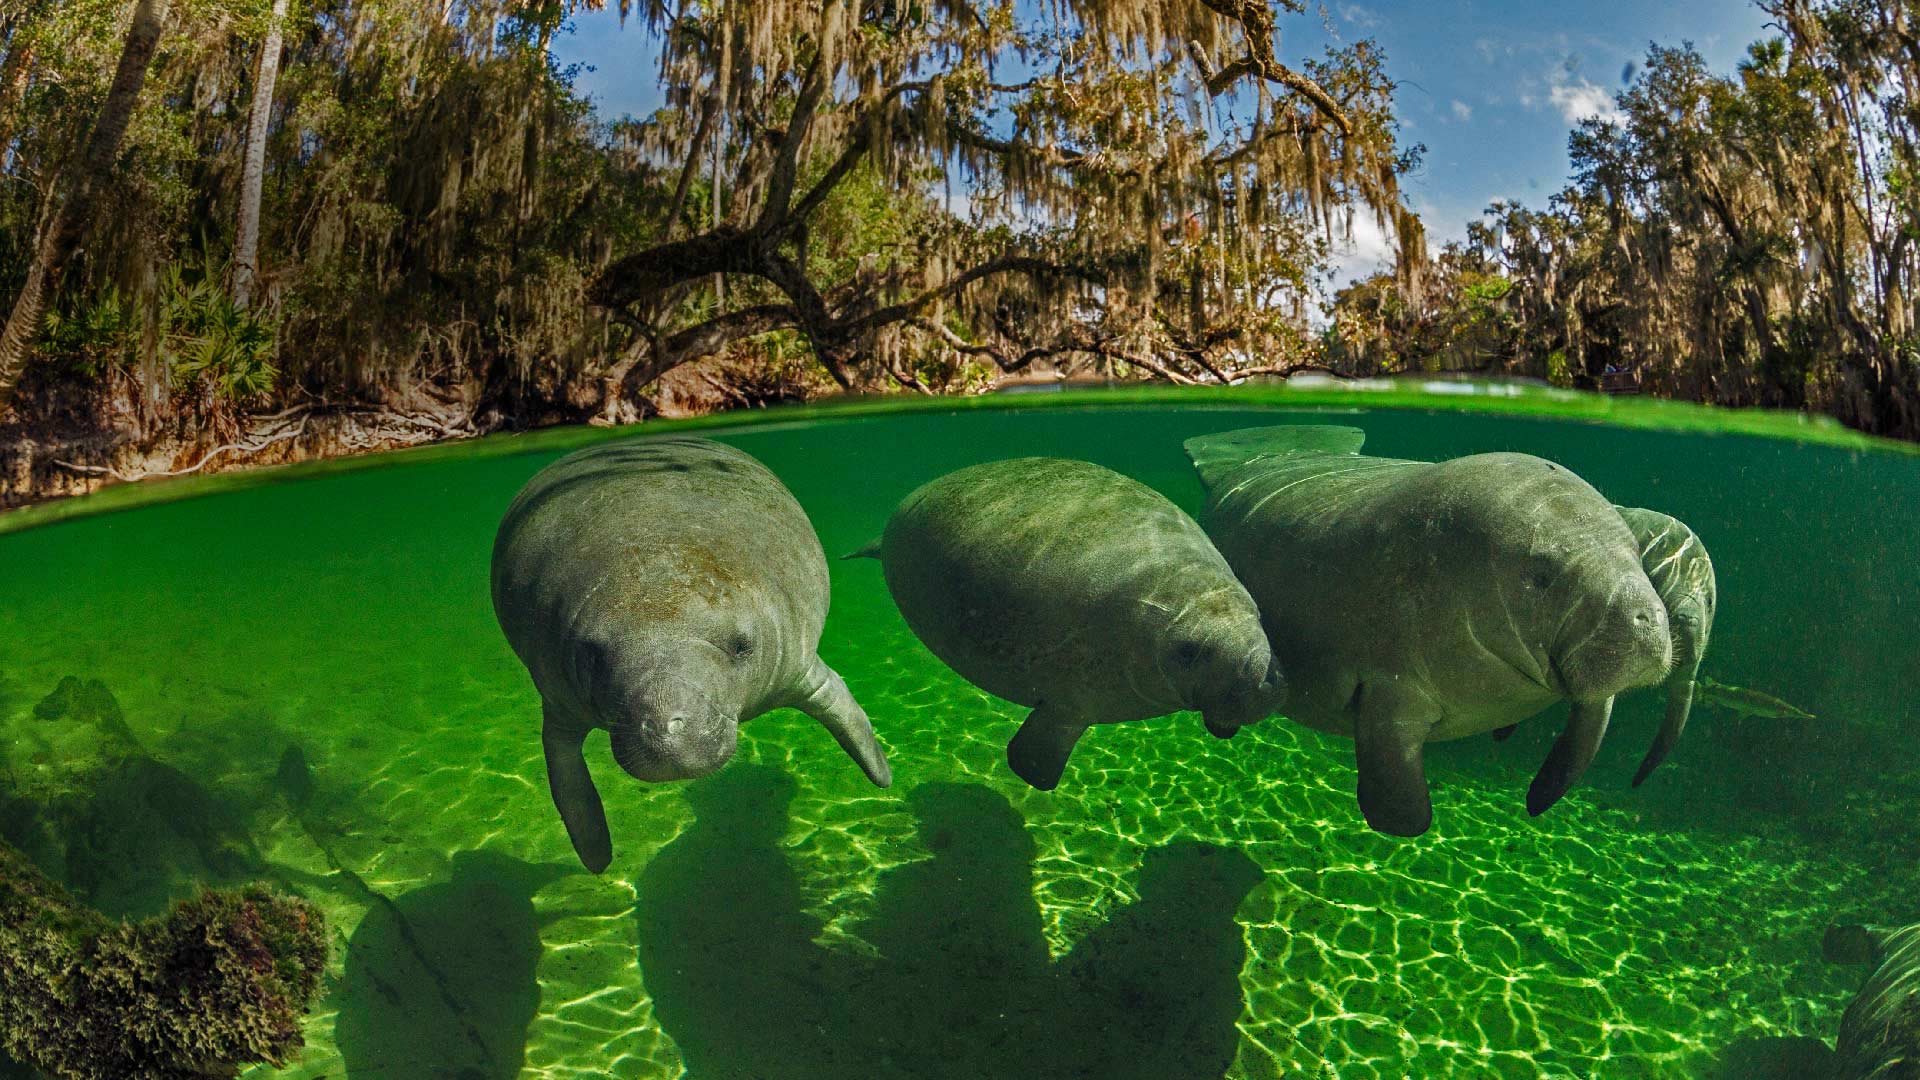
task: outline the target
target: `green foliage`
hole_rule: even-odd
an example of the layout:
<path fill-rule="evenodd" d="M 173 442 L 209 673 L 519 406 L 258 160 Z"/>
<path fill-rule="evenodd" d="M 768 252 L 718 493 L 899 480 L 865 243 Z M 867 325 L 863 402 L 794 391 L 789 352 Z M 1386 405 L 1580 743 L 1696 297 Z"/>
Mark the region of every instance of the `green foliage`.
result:
<path fill-rule="evenodd" d="M 274 325 L 254 311 L 238 308 L 214 275 L 203 273 L 191 279 L 178 264 L 169 267 L 162 284 L 161 323 L 163 327 L 161 353 L 176 384 L 206 381 L 222 399 L 241 403 L 270 394 L 279 373 L 273 362 L 275 335 Z"/>
<path fill-rule="evenodd" d="M 63 315 L 57 307 L 47 312 L 42 348 L 51 354 L 65 358 L 85 375 L 98 376 L 110 366 L 129 364 L 132 359 L 132 347 L 139 334 L 137 312 L 116 286 L 108 286 L 90 300 L 82 300 L 80 309 L 72 315 Z"/>
<path fill-rule="evenodd" d="M 176 387 L 206 386 L 221 400 L 240 405 L 272 393 L 280 370 L 274 364 L 276 329 L 269 314 L 237 307 L 221 283 L 221 274 L 202 259 L 197 267 L 169 264 L 159 282 L 155 302 L 157 355 Z M 133 369 L 139 362 L 144 339 L 143 310 L 114 286 L 109 286 L 68 316 L 55 309 L 47 317 L 43 347 L 66 360 L 83 374 L 97 376 L 111 366 Z"/>
<path fill-rule="evenodd" d="M 1732 403 L 1824 410 L 1866 430 L 1920 436 L 1920 375 L 1906 359 L 1920 321 L 1913 284 L 1920 279 L 1920 113 L 1907 95 L 1920 81 L 1920 55 L 1905 47 L 1907 9 L 1891 0 L 1767 0 L 1781 36 L 1756 43 L 1733 75 L 1716 75 L 1691 47 L 1652 49 L 1637 78 L 1617 97 L 1617 120 L 1586 120 L 1569 140 L 1575 182 L 1541 211 L 1498 202 L 1468 228 L 1469 240 L 1433 260 L 1418 290 L 1383 280 L 1374 289 L 1400 292 L 1390 304 L 1364 290 L 1351 291 L 1343 317 L 1351 349 L 1372 356 L 1409 354 L 1472 370 L 1520 374 L 1592 389 L 1611 372 L 1636 371 L 1640 387 L 1656 393 Z"/>
<path fill-rule="evenodd" d="M 1554 349 L 1548 353 L 1546 360 L 1546 378 L 1555 386 L 1569 387 L 1573 384 L 1572 372 L 1566 352 L 1560 349 Z"/>
<path fill-rule="evenodd" d="M 1503 299 L 1512 291 L 1514 284 L 1511 279 L 1498 275 L 1493 275 L 1466 284 L 1462 291 L 1464 299 L 1471 305 L 1482 311 L 1489 309 L 1492 305 Z"/>

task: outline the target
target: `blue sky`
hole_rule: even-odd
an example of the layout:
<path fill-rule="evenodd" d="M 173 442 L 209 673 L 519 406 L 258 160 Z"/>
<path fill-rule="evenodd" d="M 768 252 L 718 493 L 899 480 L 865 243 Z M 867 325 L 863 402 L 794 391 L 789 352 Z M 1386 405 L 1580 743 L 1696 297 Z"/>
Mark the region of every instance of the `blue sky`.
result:
<path fill-rule="evenodd" d="M 1577 117 L 1610 107 L 1627 65 L 1643 60 L 1649 41 L 1673 46 L 1691 40 L 1716 71 L 1731 71 L 1750 42 L 1766 35 L 1765 14 L 1746 0 L 1614 0 L 1604 3 L 1528 3 L 1515 0 L 1331 0 L 1282 22 L 1281 58 L 1294 62 L 1320 53 L 1328 41 L 1372 37 L 1385 48 L 1403 122 L 1402 142 L 1424 142 L 1428 151 L 1421 170 L 1404 187 L 1437 243 L 1464 235 L 1465 223 L 1501 197 L 1541 206 L 1568 179 L 1567 136 Z M 606 13 L 582 17 L 555 48 L 561 61 L 593 66 L 578 81 L 605 114 L 648 113 L 660 102 L 654 49 L 641 28 Z M 1341 278 L 1370 268 L 1384 249 L 1384 239 L 1368 230 L 1343 254 Z"/>

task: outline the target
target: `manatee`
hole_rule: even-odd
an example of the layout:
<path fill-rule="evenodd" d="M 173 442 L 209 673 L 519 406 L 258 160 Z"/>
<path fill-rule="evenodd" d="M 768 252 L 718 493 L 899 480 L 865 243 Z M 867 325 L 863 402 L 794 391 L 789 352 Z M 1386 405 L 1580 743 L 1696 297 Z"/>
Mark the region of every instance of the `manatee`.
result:
<path fill-rule="evenodd" d="M 912 492 L 892 514 L 881 537 L 853 555 L 879 558 L 891 594 L 910 628 L 950 668 L 985 691 L 1034 710 L 1007 747 L 1009 765 L 1028 784 L 1046 791 L 1057 786 L 1073 748 L 1088 726 L 1153 718 L 1180 710 L 1199 710 L 1209 731 L 1223 738 L 1269 714 L 1285 692 L 1253 600 L 1197 524 L 1156 490 L 1087 461 L 1025 457 L 977 465 L 939 478 Z"/>
<path fill-rule="evenodd" d="M 1894 1080 L 1920 1078 L 1920 925 L 1897 927 L 1850 925 L 1830 928 L 1823 941 L 1823 950 L 1829 961 L 1873 965 L 1873 971 L 1841 1018 L 1836 1048 L 1839 1066 L 1833 1073 L 1834 1080 Z"/>
<path fill-rule="evenodd" d="M 1641 553 L 1642 565 L 1666 609 L 1671 638 L 1672 666 L 1664 684 L 1667 696 L 1666 716 L 1653 744 L 1637 770 L 1632 782 L 1637 788 L 1666 757 L 1686 726 L 1694 694 L 1695 682 L 1708 645 L 1717 604 L 1717 586 L 1712 560 L 1694 532 L 1685 524 L 1665 514 L 1641 508 L 1615 508 L 1633 531 Z"/>
<path fill-rule="evenodd" d="M 1319 730 L 1355 739 L 1360 808 L 1375 831 L 1417 836 L 1432 824 L 1422 745 L 1503 729 L 1565 698 L 1573 702 L 1570 719 L 1527 792 L 1527 810 L 1538 816 L 1562 796 L 1591 762 L 1607 727 L 1615 694 L 1663 679 L 1672 651 L 1665 608 L 1643 568 L 1632 530 L 1610 503 L 1579 477 L 1553 462 L 1522 454 L 1489 453 L 1435 463 L 1360 456 L 1365 433 L 1348 427 L 1286 426 L 1201 436 L 1185 443 L 1209 495 L 1203 523 L 1262 611 L 1276 655 L 1293 689 L 1286 716 Z"/>
<path fill-rule="evenodd" d="M 878 786 L 890 784 L 890 769 L 866 713 L 816 651 L 829 605 L 829 578 L 823 550 L 804 511 L 771 471 L 737 448 L 683 436 L 611 444 L 571 454 L 541 471 L 519 492 L 502 521 L 492 556 L 492 597 L 499 624 L 542 695 L 543 743 L 551 792 L 578 856 L 596 874 L 611 861 L 611 842 L 602 804 L 586 765 L 582 744 L 591 728 L 606 728 L 616 762 L 636 779 L 653 782 L 700 777 L 718 770 L 735 753 L 738 725 L 779 707 L 798 708 L 820 722 Z"/>

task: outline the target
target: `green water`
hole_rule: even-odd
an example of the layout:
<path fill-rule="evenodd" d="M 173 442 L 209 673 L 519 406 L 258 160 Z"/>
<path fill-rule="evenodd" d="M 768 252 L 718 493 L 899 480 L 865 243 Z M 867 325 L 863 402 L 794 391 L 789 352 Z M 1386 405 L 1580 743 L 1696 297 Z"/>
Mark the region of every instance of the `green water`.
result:
<path fill-rule="evenodd" d="M 325 907 L 335 932 L 329 979 L 297 1063 L 247 1075 L 308 1078 L 706 1077 L 1002 1077 L 1794 1076 L 1831 1036 L 1862 972 L 1819 961 L 1819 932 L 1833 920 L 1920 918 L 1914 822 L 1920 814 L 1920 649 L 1920 458 L 1864 448 L 1488 414 L 1383 410 L 1351 414 L 1375 455 L 1433 459 L 1496 449 L 1533 452 L 1570 466 L 1617 502 L 1675 513 L 1703 536 L 1718 568 L 1722 603 L 1706 674 L 1783 697 L 1820 717 L 1799 723 L 1700 709 L 1672 759 L 1638 792 L 1626 783 L 1659 722 L 1657 690 L 1624 700 L 1597 765 L 1567 799 L 1536 821 L 1521 804 L 1561 718 L 1550 712 L 1501 745 L 1481 738 L 1428 748 L 1437 824 L 1412 842 L 1369 833 L 1354 806 L 1351 744 L 1273 720 L 1220 742 L 1190 715 L 1092 730 L 1055 793 L 1030 791 L 1006 770 L 1003 749 L 1024 711 L 971 689 L 923 650 L 891 607 L 875 563 L 833 563 L 834 605 L 821 650 L 870 712 L 894 766 L 895 787 L 875 790 L 813 722 L 787 711 L 753 721 L 726 771 L 693 785 L 642 786 L 614 768 L 602 733 L 588 743 L 617 847 L 605 876 L 580 872 L 545 789 L 534 690 L 492 623 L 486 565 L 497 520 L 519 486 L 561 451 L 452 450 L 388 469 L 328 472 L 0 535 L 0 829 L 94 904 L 116 914 L 150 914 L 202 882 L 271 879 Z M 1305 415 L 1222 408 L 1219 399 L 1096 409 L 939 409 L 707 430 L 771 466 L 807 509 L 829 554 L 857 548 L 911 488 L 957 466 L 1020 454 L 1083 456 L 1144 480 L 1195 512 L 1202 494 L 1179 448 L 1184 437 Z M 33 708 L 68 674 L 105 683 L 142 751 L 129 765 L 101 766 L 99 728 L 40 720 Z"/>

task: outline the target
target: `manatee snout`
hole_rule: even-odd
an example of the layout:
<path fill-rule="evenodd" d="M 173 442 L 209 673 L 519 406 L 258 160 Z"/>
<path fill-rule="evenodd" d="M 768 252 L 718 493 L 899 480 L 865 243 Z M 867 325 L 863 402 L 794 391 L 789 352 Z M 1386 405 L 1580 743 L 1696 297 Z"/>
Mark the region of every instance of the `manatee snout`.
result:
<path fill-rule="evenodd" d="M 665 679 L 643 685 L 628 695 L 623 708 L 607 722 L 613 756 L 622 769 L 635 778 L 649 783 L 699 778 L 720 770 L 735 753 L 738 737 L 738 718 L 719 708 L 714 701 L 681 680 Z"/>
<path fill-rule="evenodd" d="M 1259 722 L 1280 708 L 1287 696 L 1287 684 L 1278 662 L 1269 651 L 1245 662 L 1223 685 L 1225 692 L 1212 695 L 1203 695 L 1198 702 L 1207 730 L 1219 737 L 1231 737 L 1241 727 Z"/>
<path fill-rule="evenodd" d="M 1596 700 L 1662 681 L 1673 661 L 1672 641 L 1666 608 L 1649 583 L 1629 582 L 1587 615 L 1588 625 L 1556 663 L 1568 696 L 1577 700 Z"/>

